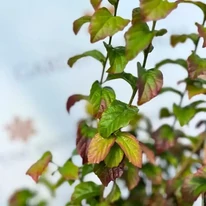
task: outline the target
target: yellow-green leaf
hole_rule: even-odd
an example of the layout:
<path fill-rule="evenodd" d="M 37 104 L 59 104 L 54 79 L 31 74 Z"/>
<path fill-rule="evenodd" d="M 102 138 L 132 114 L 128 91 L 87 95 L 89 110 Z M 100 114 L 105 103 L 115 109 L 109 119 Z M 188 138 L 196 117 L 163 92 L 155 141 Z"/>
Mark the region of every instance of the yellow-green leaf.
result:
<path fill-rule="evenodd" d="M 104 7 L 97 10 L 96 11 L 92 17 L 91 20 L 89 28 L 89 30 L 91 37 L 90 39 L 92 43 L 96 42 L 105 38 L 109 36 L 112 36 L 119 31 L 123 30 L 127 25 L 129 22 L 129 20 L 123 18 L 118 16 L 113 16 L 107 8 Z"/>
<path fill-rule="evenodd" d="M 121 148 L 124 152 L 129 161 L 130 162 L 135 166 L 141 168 L 142 166 L 142 150 L 140 145 L 137 139 L 132 135 L 128 133 L 123 132 L 119 132 L 117 135 L 116 142 Z"/>
<path fill-rule="evenodd" d="M 97 133 L 93 139 L 92 139 L 88 149 L 88 162 L 91 163 L 98 163 L 104 160 L 108 154 L 111 148 L 115 142 L 115 137 L 105 138 L 103 138 L 98 132 L 98 135 Z"/>
<path fill-rule="evenodd" d="M 91 16 L 83 16 L 79 18 L 73 22 L 73 30 L 75 34 L 77 34 L 81 28 L 85 23 L 89 23 L 91 19 Z"/>
<path fill-rule="evenodd" d="M 155 34 L 155 32 L 150 31 L 148 25 L 145 23 L 139 23 L 131 26 L 127 32 L 125 33 L 126 47 L 126 56 L 128 60 L 131 60 L 136 57 L 139 53 L 148 47 L 152 40 Z"/>
<path fill-rule="evenodd" d="M 165 18 L 173 10 L 177 7 L 178 3 L 176 2 L 170 2 L 166 0 L 140 0 L 140 2 L 141 14 L 145 22 L 146 21 L 157 20 Z"/>

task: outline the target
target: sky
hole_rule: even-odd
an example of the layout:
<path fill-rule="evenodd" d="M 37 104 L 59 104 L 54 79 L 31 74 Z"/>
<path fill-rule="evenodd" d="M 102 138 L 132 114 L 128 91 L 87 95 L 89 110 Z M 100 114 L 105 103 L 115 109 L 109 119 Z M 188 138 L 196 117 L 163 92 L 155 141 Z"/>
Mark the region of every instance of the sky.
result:
<path fill-rule="evenodd" d="M 84 14 L 93 11 L 88 0 L 78 0 L 74 1 L 66 0 L 53 1 L 27 0 L 0 0 L 0 25 L 1 29 L 0 36 L 0 94 L 1 98 L 0 105 L 0 173 L 1 177 L 0 192 L 0 206 L 6 206 L 8 197 L 16 188 L 25 187 L 37 188 L 36 186 L 25 173 L 29 166 L 39 158 L 45 151 L 49 150 L 53 153 L 54 159 L 59 165 L 63 164 L 71 153 L 75 145 L 75 132 L 77 121 L 86 116 L 83 103 L 79 103 L 72 108 L 70 114 L 67 113 L 65 105 L 68 97 L 73 94 L 88 94 L 92 83 L 97 79 L 100 79 L 101 71 L 101 65 L 94 60 L 87 58 L 76 63 L 73 68 L 69 68 L 66 63 L 69 57 L 93 49 L 98 49 L 105 53 L 102 43 L 90 44 L 86 26 L 83 27 L 76 37 L 72 31 L 72 22 Z M 163 37 L 154 39 L 155 50 L 149 57 L 148 68 L 152 68 L 159 61 L 169 57 L 173 59 L 180 58 L 187 58 L 195 46 L 189 41 L 173 49 L 169 44 L 169 35 L 196 32 L 195 22 L 201 23 L 203 17 L 199 9 L 191 5 L 180 5 L 168 18 L 157 22 L 157 29 L 168 28 L 168 34 Z M 4 127 L 13 120 L 16 115 L 24 120 L 31 119 L 37 132 L 28 142 L 11 141 Z M 156 129 L 159 125 L 158 116 L 158 109 L 162 106 L 172 107 L 173 102 L 179 102 L 178 98 L 169 94 L 164 94 L 140 107 L 140 111 L 150 116 Z M 183 85 L 177 85 L 176 81 L 186 78 L 186 72 L 177 66 L 168 65 L 161 69 L 164 76 L 164 85 L 177 87 L 183 91 Z M 131 90 L 125 82 L 118 80 L 104 84 L 113 87 L 116 91 L 118 99 L 128 102 L 131 95 Z M 128 4 L 128 0 L 121 0 L 118 13 L 125 18 L 130 18 L 132 8 L 137 7 L 137 1 L 132 1 Z M 51 201 L 50 205 L 64 204 L 69 200 L 68 195 L 73 191 L 64 185 L 58 192 L 57 198 Z M 138 55 L 134 62 L 130 62 L 125 71 L 136 74 L 136 61 L 142 61 L 142 55 Z M 114 46 L 124 45 L 123 32 L 114 35 L 113 42 Z M 193 126 L 197 118 L 185 129 L 193 134 L 197 133 Z M 42 187 L 38 186 L 42 191 L 42 195 L 49 196 Z M 198 54 L 203 55 L 205 50 L 198 48 Z M 185 98 L 183 104 L 187 104 L 189 99 Z M 195 97 L 193 100 L 199 99 Z"/>

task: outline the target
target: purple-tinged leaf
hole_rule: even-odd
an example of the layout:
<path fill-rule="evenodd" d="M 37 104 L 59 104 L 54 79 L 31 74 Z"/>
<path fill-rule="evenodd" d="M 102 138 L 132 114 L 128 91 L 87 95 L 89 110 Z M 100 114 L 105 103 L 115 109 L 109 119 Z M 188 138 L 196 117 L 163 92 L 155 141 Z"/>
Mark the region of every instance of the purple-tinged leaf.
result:
<path fill-rule="evenodd" d="M 162 89 L 163 81 L 163 76 L 161 71 L 156 69 L 149 69 L 151 70 L 147 70 L 140 72 L 139 71 L 138 89 L 139 87 L 138 96 L 138 105 L 141 105 L 149 101 L 158 95 L 161 89 Z"/>
<path fill-rule="evenodd" d="M 67 101 L 66 106 L 67 111 L 70 112 L 71 107 L 77 102 L 81 100 L 88 100 L 88 96 L 77 94 L 73 94 L 75 95 L 70 96 Z"/>
<path fill-rule="evenodd" d="M 179 2 L 170 2 L 166 0 L 140 0 L 140 6 L 142 18 L 145 20 L 143 21 L 154 21 L 165 18 L 168 15 L 177 7 L 178 3 Z"/>
<path fill-rule="evenodd" d="M 192 53 L 188 58 L 187 60 L 188 70 L 189 77 L 192 79 L 195 79 L 202 75 L 206 75 L 206 60 L 205 58 L 201 58 L 197 55 L 194 53 Z"/>
<path fill-rule="evenodd" d="M 104 138 L 99 134 L 97 133 L 94 138 L 92 138 L 91 142 L 88 149 L 88 162 L 91 163 L 98 163 L 104 160 L 108 154 L 111 148 L 115 142 L 115 137 L 105 138 Z"/>
<path fill-rule="evenodd" d="M 103 39 L 109 36 L 113 36 L 116 33 L 123 30 L 128 24 L 129 22 L 129 20 L 121 18 L 122 17 L 117 16 L 113 16 L 107 8 L 103 7 L 95 11 L 94 15 L 92 16 L 89 28 L 89 31 L 91 36 L 90 41 L 91 39 L 91 43 L 93 43 Z"/>
<path fill-rule="evenodd" d="M 198 32 L 200 37 L 202 37 L 204 41 L 203 44 L 203 48 L 206 47 L 206 28 L 203 26 L 197 23 L 196 24 L 197 28 L 198 26 Z"/>
<path fill-rule="evenodd" d="M 83 16 L 79 18 L 73 22 L 73 30 L 76 35 L 77 35 L 77 34 L 81 28 L 85 23 L 89 23 L 91 20 L 91 16 Z"/>
<path fill-rule="evenodd" d="M 88 163 L 88 156 L 87 158 L 89 145 L 91 141 L 91 140 L 95 135 L 97 132 L 98 131 L 94 128 L 88 126 L 85 121 L 81 121 L 78 125 L 77 134 L 76 142 L 76 146 L 78 154 L 82 157 L 82 163 L 84 164 Z"/>
<path fill-rule="evenodd" d="M 142 150 L 145 154 L 150 163 L 155 164 L 155 155 L 153 151 L 144 144 L 141 142 L 139 142 L 140 146 Z"/>
<path fill-rule="evenodd" d="M 52 160 L 52 156 L 51 152 L 48 151 L 44 153 L 42 157 L 29 168 L 26 173 L 27 175 L 31 176 L 32 179 L 36 182 L 38 182 L 39 176 L 41 176 L 43 172 L 44 172 L 48 165 Z"/>
<path fill-rule="evenodd" d="M 124 165 L 122 161 L 118 166 L 119 167 L 109 168 L 107 167 L 104 162 L 99 163 L 101 164 L 96 164 L 94 168 L 94 173 L 98 176 L 102 183 L 105 187 L 109 184 L 110 181 L 113 181 L 122 176 L 122 175 L 124 171 Z"/>

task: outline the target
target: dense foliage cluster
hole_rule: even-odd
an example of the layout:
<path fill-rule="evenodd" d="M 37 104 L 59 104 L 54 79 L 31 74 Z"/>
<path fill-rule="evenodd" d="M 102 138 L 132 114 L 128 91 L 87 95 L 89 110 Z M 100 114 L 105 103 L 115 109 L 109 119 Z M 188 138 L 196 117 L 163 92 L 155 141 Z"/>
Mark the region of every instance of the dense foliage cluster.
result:
<path fill-rule="evenodd" d="M 87 110 L 90 116 L 86 119 L 82 119 L 78 122 L 76 141 L 76 149 L 63 166 L 58 166 L 57 171 L 62 177 L 54 185 L 41 176 L 47 167 L 49 163 L 53 163 L 51 152 L 47 152 L 35 163 L 28 169 L 27 174 L 31 176 L 35 182 L 43 182 L 53 194 L 62 183 L 67 182 L 71 185 L 78 182 L 67 205 L 92 205 L 98 206 L 121 205 L 128 206 L 141 205 L 156 206 L 165 205 L 169 206 L 178 205 L 190 206 L 201 195 L 205 200 L 206 184 L 206 132 L 203 127 L 206 126 L 206 118 L 198 122 L 197 127 L 203 128 L 202 133 L 192 136 L 174 127 L 177 121 L 182 126 L 187 125 L 195 115 L 201 112 L 205 113 L 204 100 L 194 101 L 184 107 L 181 102 L 186 94 L 190 100 L 193 96 L 206 94 L 206 60 L 197 54 L 198 43 L 201 37 L 204 41 L 202 47 L 206 47 L 206 30 L 204 26 L 206 18 L 206 4 L 198 1 L 182 0 L 171 2 L 164 0 L 140 0 L 140 5 L 131 12 L 132 19 L 126 19 L 117 15 L 118 6 L 121 0 L 107 0 L 114 8 L 112 13 L 108 8 L 101 6 L 102 0 L 90 0 L 95 12 L 91 15 L 83 16 L 73 22 L 73 32 L 77 35 L 82 26 L 89 23 L 89 31 L 91 44 L 109 37 L 109 41 L 102 44 L 105 49 L 105 55 L 97 50 L 91 50 L 70 58 L 67 63 L 72 68 L 76 62 L 85 57 L 91 57 L 101 63 L 102 69 L 100 80 L 94 82 L 88 95 L 76 94 L 69 97 L 67 103 L 67 111 L 72 113 L 71 108 L 76 102 L 83 100 L 87 102 Z M 153 39 L 165 35 L 168 31 L 164 28 L 156 31 L 158 20 L 165 18 L 181 4 L 189 4 L 199 7 L 205 16 L 201 23 L 196 23 L 197 32 L 191 34 L 171 35 L 171 46 L 175 47 L 178 43 L 183 43 L 189 38 L 194 44 L 194 49 L 187 59 L 165 59 L 155 65 L 151 68 L 147 68 L 147 61 L 150 53 L 154 51 Z M 165 124 L 161 125 L 157 130 L 153 130 L 151 120 L 140 112 L 137 106 L 145 104 L 161 93 L 172 92 L 179 96 L 180 100 L 179 104 L 174 104 L 172 111 L 165 107 L 160 110 L 160 119 L 174 117 L 173 125 Z M 163 87 L 163 73 L 158 69 L 166 64 L 171 64 L 180 66 L 187 71 L 188 77 L 180 82 L 186 84 L 184 93 L 172 87 Z M 131 99 L 127 102 L 123 102 L 117 99 L 113 88 L 104 85 L 105 82 L 121 78 L 131 86 Z M 29 201 L 36 195 L 32 191 L 26 190 L 19 190 L 10 198 L 10 205 L 29 205 Z M 137 62 L 137 76 L 123 71 L 128 63 L 136 58 L 141 52 L 144 56 L 143 62 Z M 113 46 L 112 39 L 116 33 L 124 30 L 125 45 Z M 85 175 L 95 173 L 103 184 L 99 185 L 91 181 L 85 181 Z M 119 182 L 123 182 L 130 192 L 126 199 L 122 197 Z M 82 159 L 82 166 L 78 168 L 73 161 L 74 155 L 80 155 Z M 145 132 L 147 137 L 144 142 L 139 140 L 138 133 L 141 129 Z M 113 185 L 109 193 L 105 198 L 104 191 L 111 181 Z M 190 144 L 185 144 L 182 140 L 186 138 Z M 151 28 L 147 25 L 149 21 L 153 22 Z M 36 205 L 47 205 L 44 201 Z M 175 175 L 171 174 L 171 170 L 175 171 Z M 145 128 L 141 127 L 143 121 Z M 134 100 L 137 93 L 137 101 Z"/>

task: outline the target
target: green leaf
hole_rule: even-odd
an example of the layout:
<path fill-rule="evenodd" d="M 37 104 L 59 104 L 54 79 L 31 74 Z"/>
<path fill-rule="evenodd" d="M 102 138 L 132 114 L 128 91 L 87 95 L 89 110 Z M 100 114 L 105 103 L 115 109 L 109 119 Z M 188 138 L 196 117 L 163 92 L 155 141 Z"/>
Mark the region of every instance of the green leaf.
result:
<path fill-rule="evenodd" d="M 155 36 L 157 36 L 157 37 L 165 35 L 167 32 L 167 30 L 166 29 L 163 29 L 155 31 L 155 33 L 156 31 Z"/>
<path fill-rule="evenodd" d="M 91 163 L 98 163 L 104 160 L 108 154 L 111 148 L 115 142 L 115 138 L 113 137 L 107 138 L 103 138 L 100 134 L 96 134 L 94 138 L 92 140 L 89 146 L 88 151 L 88 162 Z"/>
<path fill-rule="evenodd" d="M 91 20 L 91 16 L 83 16 L 79 18 L 73 22 L 73 30 L 76 35 L 77 35 L 77 34 L 81 28 L 85 23 L 89 23 Z"/>
<path fill-rule="evenodd" d="M 90 91 L 90 95 L 89 100 L 90 98 L 90 103 L 92 104 L 93 108 L 93 116 L 94 114 L 97 118 L 101 118 L 102 113 L 107 109 L 116 97 L 115 93 L 113 89 L 109 87 L 104 87 L 103 89 L 98 81 L 95 81 L 92 86 L 91 90 Z"/>
<path fill-rule="evenodd" d="M 107 195 L 106 201 L 110 203 L 114 203 L 115 201 L 119 200 L 121 196 L 121 192 L 119 186 L 114 182 L 113 188 L 112 189 L 108 196 Z"/>
<path fill-rule="evenodd" d="M 197 28 L 198 26 L 198 30 L 199 36 L 203 38 L 204 42 L 203 43 L 203 47 L 202 45 L 203 48 L 206 47 L 206 27 L 203 26 L 197 23 L 196 24 Z"/>
<path fill-rule="evenodd" d="M 103 39 L 109 36 L 113 36 L 116 33 L 123 30 L 127 25 L 129 22 L 129 20 L 121 18 L 122 17 L 117 16 L 113 16 L 107 8 L 103 7 L 103 8 L 98 9 L 94 14 L 91 19 L 89 30 L 91 36 L 90 41 L 91 39 L 91 43 L 93 43 Z"/>
<path fill-rule="evenodd" d="M 173 106 L 173 110 L 174 114 L 178 120 L 181 126 L 183 126 L 189 123 L 191 119 L 195 116 L 196 112 L 196 109 L 194 107 L 188 106 L 182 108 L 175 104 Z"/>
<path fill-rule="evenodd" d="M 139 7 L 135 8 L 132 10 L 132 25 L 136 24 L 141 23 L 143 22 L 141 14 L 141 11 Z"/>
<path fill-rule="evenodd" d="M 184 43 L 187 39 L 191 39 L 195 45 L 197 44 L 199 36 L 197 34 L 193 33 L 192 34 L 188 34 L 176 35 L 172 35 L 171 38 L 171 44 L 174 48 L 178 43 Z"/>
<path fill-rule="evenodd" d="M 133 59 L 142 51 L 148 47 L 152 40 L 155 34 L 155 32 L 150 31 L 148 25 L 145 23 L 139 23 L 131 26 L 129 30 L 125 33 L 126 47 L 126 56 L 128 60 L 132 60 Z"/>
<path fill-rule="evenodd" d="M 137 87 L 137 84 L 138 78 L 129 73 L 121 72 L 123 73 L 115 74 L 108 74 L 106 81 L 117 79 L 122 79 L 126 81 L 128 83 L 129 83 L 133 90 L 134 91 L 136 91 Z"/>
<path fill-rule="evenodd" d="M 88 174 L 93 172 L 93 165 L 91 164 L 86 164 L 82 166 L 82 173 L 81 171 L 82 177 L 83 177 L 87 175 Z"/>
<path fill-rule="evenodd" d="M 173 59 L 167 59 L 163 60 L 160 62 L 156 64 L 155 68 L 157 69 L 162 66 L 166 64 L 177 64 L 181 66 L 186 69 L 187 69 L 187 62 L 183 59 L 171 60 Z"/>
<path fill-rule="evenodd" d="M 131 163 L 127 163 L 127 168 L 125 172 L 125 178 L 128 189 L 131 190 L 135 188 L 138 184 L 139 180 L 140 180 L 138 172 L 139 169 L 132 164 Z"/>
<path fill-rule="evenodd" d="M 80 59 L 84 57 L 91 57 L 97 60 L 103 64 L 104 64 L 105 60 L 105 57 L 104 56 L 100 51 L 96 50 L 90 50 L 92 51 L 88 51 L 83 53 L 82 54 L 71 57 L 68 61 L 68 65 L 71 67 L 73 67 L 74 63 Z"/>
<path fill-rule="evenodd" d="M 66 108 L 69 113 L 71 108 L 76 102 L 83 100 L 88 100 L 88 96 L 83 95 L 79 94 L 73 94 L 75 95 L 71 95 L 68 99 L 66 104 Z"/>
<path fill-rule="evenodd" d="M 93 6 L 94 10 L 98 9 L 102 1 L 103 0 L 90 0 L 91 5 Z"/>
<path fill-rule="evenodd" d="M 48 151 L 44 153 L 42 157 L 29 168 L 26 173 L 27 175 L 31 176 L 32 179 L 36 182 L 38 182 L 39 176 L 42 175 L 42 174 L 47 167 L 50 161 L 51 163 L 52 159 L 52 155 L 51 152 Z"/>
<path fill-rule="evenodd" d="M 160 119 L 170 117 L 172 116 L 171 112 L 167 109 L 169 108 L 164 108 L 166 107 L 162 108 L 161 108 L 159 117 Z"/>
<path fill-rule="evenodd" d="M 126 104 L 120 101 L 116 100 L 114 100 L 108 109 L 104 112 L 100 121 L 99 122 L 98 126 L 98 130 L 101 136 L 106 138 L 108 137 L 114 132 L 123 127 L 128 125 L 130 121 L 136 118 L 138 114 L 138 108 L 133 106 L 129 106 Z"/>
<path fill-rule="evenodd" d="M 118 0 L 108 0 L 111 4 L 115 6 L 117 4 Z"/>
<path fill-rule="evenodd" d="M 117 167 L 123 159 L 124 155 L 124 153 L 120 147 L 116 144 L 114 144 L 110 150 L 109 154 L 108 154 L 104 160 L 104 161 L 106 165 L 106 166 L 111 168 L 113 167 Z"/>
<path fill-rule="evenodd" d="M 200 58 L 199 56 L 194 53 L 192 53 L 188 58 L 187 60 L 188 70 L 189 77 L 192 79 L 195 79 L 202 75 L 206 75 L 206 58 Z"/>
<path fill-rule="evenodd" d="M 110 68 L 106 71 L 109 73 L 122 73 L 124 70 L 128 62 L 125 56 L 125 47 L 122 46 L 116 47 L 115 48 L 110 45 L 109 45 L 104 42 L 104 46 L 105 46 L 107 50 L 110 63 Z"/>
<path fill-rule="evenodd" d="M 83 182 L 79 184 L 76 186 L 72 195 L 71 199 L 73 203 L 81 203 L 82 200 L 91 198 L 97 196 L 101 195 L 100 194 L 100 186 L 90 181 L 88 182 Z"/>
<path fill-rule="evenodd" d="M 109 184 L 110 181 L 113 181 L 122 176 L 122 175 L 124 171 L 124 165 L 122 161 L 118 166 L 119 167 L 108 168 L 105 164 L 104 162 L 99 163 L 101 164 L 96 164 L 94 167 L 94 173 L 98 176 L 102 183 L 105 187 Z"/>
<path fill-rule="evenodd" d="M 117 135 L 116 142 L 121 148 L 128 159 L 134 166 L 141 168 L 142 164 L 142 150 L 138 141 L 134 136 L 128 133 L 123 132 L 119 132 Z"/>
<path fill-rule="evenodd" d="M 58 169 L 61 175 L 67 180 L 76 180 L 78 177 L 78 167 L 70 160 L 69 160 L 62 166 L 64 167 L 59 167 L 59 169 Z"/>
<path fill-rule="evenodd" d="M 162 89 L 163 81 L 163 76 L 161 71 L 156 69 L 149 69 L 149 70 L 142 72 L 143 73 L 139 76 L 138 85 L 139 90 L 138 93 L 138 105 L 141 105 L 149 101 L 158 95 L 161 89 Z"/>
<path fill-rule="evenodd" d="M 9 199 L 9 206 L 24 206 L 28 205 L 28 201 L 35 196 L 35 193 L 32 191 L 25 189 L 20 189 L 22 190 L 18 190 L 13 194 L 12 195 Z"/>
<path fill-rule="evenodd" d="M 146 21 L 152 21 L 162 19 L 164 18 L 177 7 L 178 3 L 179 2 L 169 2 L 166 0 L 141 0 L 140 2 L 141 14 L 145 22 Z"/>
<path fill-rule="evenodd" d="M 160 94 L 167 92 L 172 92 L 178 94 L 181 98 L 183 96 L 182 92 L 181 92 L 178 90 L 171 87 L 165 87 L 160 90 Z"/>

